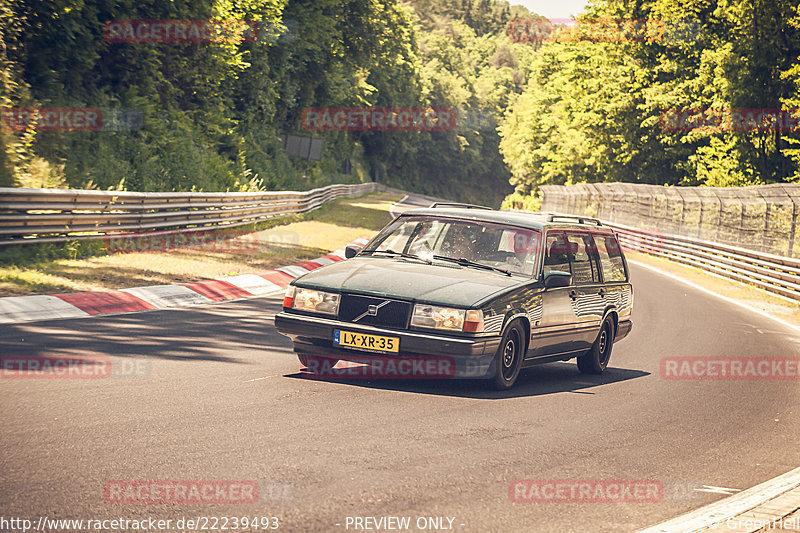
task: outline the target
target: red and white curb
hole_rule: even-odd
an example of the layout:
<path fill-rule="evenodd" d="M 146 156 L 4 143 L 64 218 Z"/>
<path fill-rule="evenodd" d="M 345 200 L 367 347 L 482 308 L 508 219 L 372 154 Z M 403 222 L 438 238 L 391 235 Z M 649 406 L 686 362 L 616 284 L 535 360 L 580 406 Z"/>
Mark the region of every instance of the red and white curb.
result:
<path fill-rule="evenodd" d="M 149 286 L 110 291 L 95 291 L 48 295 L 17 296 L 0 298 L 0 324 L 125 313 L 161 309 L 186 307 L 242 298 L 275 294 L 282 292 L 292 280 L 312 270 L 344 259 L 344 249 L 339 249 L 323 257 L 261 273 L 240 275 L 182 284 Z M 352 243 L 364 246 L 369 239 L 359 238 Z"/>

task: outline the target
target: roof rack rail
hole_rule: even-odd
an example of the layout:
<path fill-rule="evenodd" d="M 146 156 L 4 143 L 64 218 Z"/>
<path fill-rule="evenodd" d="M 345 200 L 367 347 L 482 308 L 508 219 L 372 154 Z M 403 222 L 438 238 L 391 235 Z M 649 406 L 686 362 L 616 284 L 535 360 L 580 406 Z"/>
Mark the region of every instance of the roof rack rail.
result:
<path fill-rule="evenodd" d="M 556 219 L 562 219 L 566 221 L 576 222 L 580 224 L 584 224 L 588 223 L 593 224 L 597 226 L 603 226 L 599 219 L 594 218 L 574 215 L 569 215 L 553 213 L 541 213 L 547 217 L 547 221 L 552 222 L 556 221 Z"/>
<path fill-rule="evenodd" d="M 436 202 L 430 207 L 433 208 L 445 207 L 466 208 L 472 209 L 493 210 L 489 207 L 476 205 L 472 204 L 453 202 Z"/>

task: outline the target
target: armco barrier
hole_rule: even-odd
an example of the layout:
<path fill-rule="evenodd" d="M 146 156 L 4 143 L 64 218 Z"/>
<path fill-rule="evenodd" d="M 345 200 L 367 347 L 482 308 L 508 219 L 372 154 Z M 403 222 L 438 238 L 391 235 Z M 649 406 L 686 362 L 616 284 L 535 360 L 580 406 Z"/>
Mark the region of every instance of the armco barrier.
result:
<path fill-rule="evenodd" d="M 334 185 L 303 192 L 288 191 L 248 193 L 192 193 L 188 192 L 152 193 L 84 190 L 0 188 L 0 245 L 66 241 L 159 230 L 189 232 L 212 228 L 231 228 L 263 221 L 271 218 L 308 212 L 331 200 L 383 190 L 377 182 L 352 185 Z"/>
<path fill-rule="evenodd" d="M 703 270 L 716 275 L 737 281 L 753 284 L 765 290 L 796 300 L 800 300 L 800 260 L 761 252 L 756 252 L 739 247 L 710 242 L 604 222 L 618 233 L 621 245 L 625 249 L 662 257 Z"/>
<path fill-rule="evenodd" d="M 725 188 L 703 187 L 668 187 L 657 185 L 622 183 L 599 183 L 565 186 L 540 186 L 543 196 L 542 211 L 597 217 L 618 232 L 623 246 L 629 249 L 673 260 L 719 276 L 751 284 L 787 298 L 800 300 L 800 243 L 797 228 L 800 211 L 800 184 L 781 184 Z"/>

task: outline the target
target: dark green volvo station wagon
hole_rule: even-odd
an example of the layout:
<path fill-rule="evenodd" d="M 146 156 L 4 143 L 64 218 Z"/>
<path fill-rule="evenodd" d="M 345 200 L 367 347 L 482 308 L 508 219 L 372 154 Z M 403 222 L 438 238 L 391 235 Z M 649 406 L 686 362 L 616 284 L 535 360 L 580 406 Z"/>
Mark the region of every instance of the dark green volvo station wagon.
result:
<path fill-rule="evenodd" d="M 601 374 L 608 364 L 614 342 L 624 338 L 631 329 L 633 295 L 627 265 L 616 235 L 595 219 L 544 213 L 501 211 L 460 204 L 439 203 L 430 208 L 410 210 L 392 221 L 362 248 L 351 244 L 346 249 L 347 260 L 322 267 L 298 278 L 288 287 L 282 310 L 274 319 L 278 331 L 291 337 L 300 362 L 313 371 L 323 361 L 330 367 L 340 360 L 372 364 L 445 357 L 454 364 L 453 377 L 483 378 L 496 389 L 512 388 L 522 368 L 537 364 L 576 358 L 581 373 Z"/>

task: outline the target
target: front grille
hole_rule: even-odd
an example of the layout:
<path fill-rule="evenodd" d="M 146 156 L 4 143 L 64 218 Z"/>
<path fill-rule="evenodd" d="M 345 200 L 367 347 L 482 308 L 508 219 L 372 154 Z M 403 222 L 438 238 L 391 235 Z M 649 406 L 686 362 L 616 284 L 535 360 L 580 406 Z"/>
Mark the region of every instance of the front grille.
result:
<path fill-rule="evenodd" d="M 407 327 L 411 310 L 411 304 L 407 302 L 370 297 L 342 294 L 339 310 L 339 320 L 359 324 L 403 329 Z M 378 307 L 376 316 L 367 314 L 370 305 Z"/>

